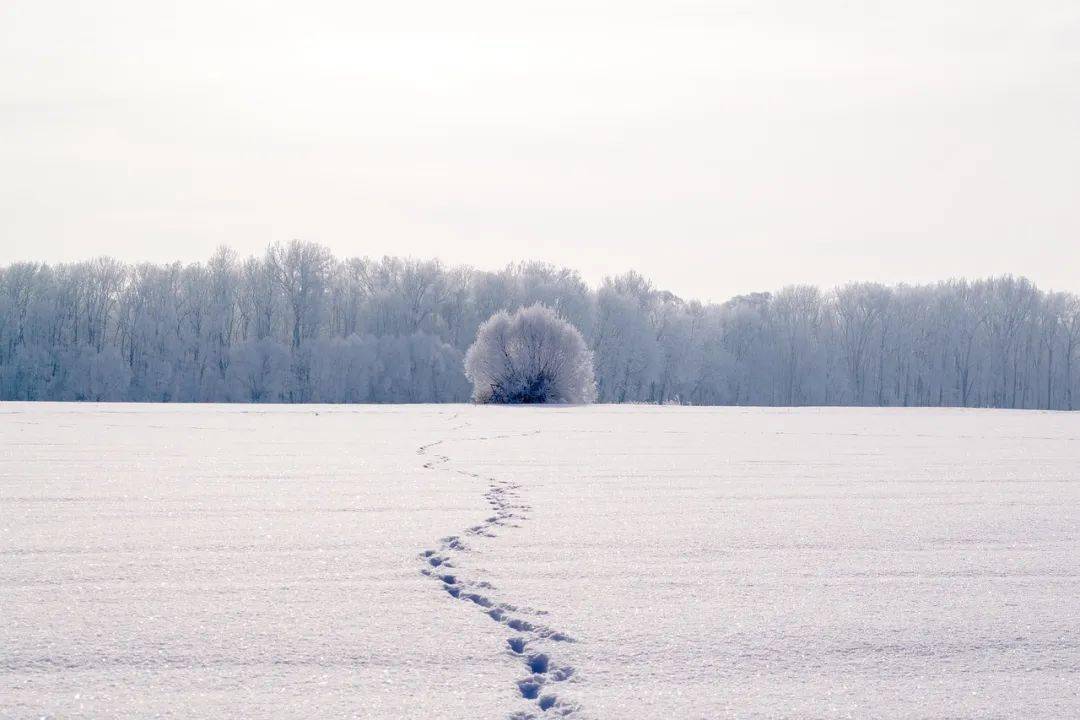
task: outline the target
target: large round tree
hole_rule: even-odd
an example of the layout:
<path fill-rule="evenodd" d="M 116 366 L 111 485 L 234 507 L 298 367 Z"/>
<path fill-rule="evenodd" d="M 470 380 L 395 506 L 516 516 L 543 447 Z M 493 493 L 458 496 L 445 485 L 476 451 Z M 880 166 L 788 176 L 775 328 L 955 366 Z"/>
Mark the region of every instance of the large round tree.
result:
<path fill-rule="evenodd" d="M 482 403 L 588 403 L 595 400 L 596 392 L 592 356 L 580 332 L 550 308 L 538 303 L 511 314 L 504 310 L 493 315 L 480 326 L 475 340 L 465 355 L 465 374 L 473 385 L 473 400 Z"/>

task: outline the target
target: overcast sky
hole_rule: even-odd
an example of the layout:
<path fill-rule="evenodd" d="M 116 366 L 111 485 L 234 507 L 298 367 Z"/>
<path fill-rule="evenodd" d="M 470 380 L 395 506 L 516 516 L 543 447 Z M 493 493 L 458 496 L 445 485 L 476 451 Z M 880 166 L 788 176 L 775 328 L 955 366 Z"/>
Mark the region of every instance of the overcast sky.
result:
<path fill-rule="evenodd" d="M 0 5 L 0 263 L 29 259 L 63 262 L 107 253 L 128 260 L 203 260 L 221 243 L 254 254 L 273 241 L 300 238 L 324 243 L 340 256 L 403 254 L 493 268 L 531 257 L 578 268 L 590 283 L 632 267 L 682 295 L 720 300 L 733 294 L 803 281 L 829 286 L 850 280 L 923 281 L 957 275 L 1026 274 L 1046 288 L 1080 290 L 1080 2 L 757 0 L 734 2 L 506 2 L 202 2 L 4 0 Z"/>

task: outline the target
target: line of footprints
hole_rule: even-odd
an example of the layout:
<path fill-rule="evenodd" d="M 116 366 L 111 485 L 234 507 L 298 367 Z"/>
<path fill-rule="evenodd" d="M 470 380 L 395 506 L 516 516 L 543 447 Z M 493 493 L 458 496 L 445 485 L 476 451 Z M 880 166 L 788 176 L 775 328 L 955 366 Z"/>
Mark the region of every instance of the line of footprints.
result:
<path fill-rule="evenodd" d="M 515 632 L 506 640 L 508 652 L 522 659 L 529 675 L 517 682 L 517 689 L 523 699 L 533 703 L 545 717 L 579 717 L 580 709 L 576 704 L 561 700 L 551 689 L 552 684 L 569 680 L 575 675 L 572 667 L 554 664 L 550 655 L 537 648 L 547 643 L 574 642 L 570 636 L 541 624 L 521 618 L 520 614 L 541 615 L 545 612 L 496 602 L 484 593 L 495 588 L 485 581 L 468 581 L 456 574 L 452 558 L 454 554 L 468 552 L 468 547 L 459 535 L 441 539 L 439 550 L 425 550 L 420 556 L 423 563 L 422 574 L 434 579 L 448 595 L 455 599 L 473 604 L 495 621 Z M 529 507 L 518 502 L 518 484 L 492 478 L 485 478 L 490 486 L 485 496 L 494 513 L 482 522 L 467 529 L 462 535 L 473 537 L 494 537 L 498 527 L 518 527 Z M 524 710 L 511 713 L 507 720 L 534 720 L 539 717 L 534 711 Z M 432 469 L 449 461 L 449 457 L 440 455 L 423 464 L 425 468 Z M 426 455 L 430 449 L 441 443 L 437 442 L 420 447 L 417 454 Z M 480 479 L 480 475 L 460 470 L 461 474 Z"/>

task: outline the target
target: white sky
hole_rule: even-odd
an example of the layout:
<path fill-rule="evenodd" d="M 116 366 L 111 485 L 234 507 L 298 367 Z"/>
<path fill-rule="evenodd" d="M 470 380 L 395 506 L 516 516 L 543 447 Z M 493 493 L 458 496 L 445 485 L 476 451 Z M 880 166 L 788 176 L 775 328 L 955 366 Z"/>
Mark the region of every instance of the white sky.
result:
<path fill-rule="evenodd" d="M 202 260 L 223 242 L 245 254 L 260 252 L 271 241 L 300 238 L 324 243 L 340 256 L 403 254 L 495 268 L 516 259 L 537 258 L 577 268 L 591 282 L 632 267 L 684 296 L 721 300 L 735 293 L 807 282 L 830 286 L 850 280 L 925 281 L 956 275 L 1026 274 L 1045 287 L 1080 290 L 1080 2 L 760 0 L 699 2 L 442 0 L 438 2 L 203 2 L 5 0 L 0 3 L 0 263 L 30 259 L 62 262 L 106 253 L 128 260 Z"/>

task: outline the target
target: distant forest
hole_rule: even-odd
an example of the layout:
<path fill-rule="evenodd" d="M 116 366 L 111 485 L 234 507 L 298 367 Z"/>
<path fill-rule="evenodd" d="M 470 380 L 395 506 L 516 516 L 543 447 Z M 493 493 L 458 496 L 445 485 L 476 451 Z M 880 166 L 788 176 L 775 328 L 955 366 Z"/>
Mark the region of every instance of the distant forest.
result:
<path fill-rule="evenodd" d="M 297 242 L 271 245 L 263 256 L 243 259 L 224 247 L 204 264 L 130 265 L 107 258 L 70 264 L 16 263 L 0 270 L 0 399 L 190 402 L 461 402 L 470 396 L 461 361 L 480 323 L 497 311 L 544 302 L 581 330 L 594 355 L 599 401 L 736 405 L 952 406 L 1073 409 L 1077 394 L 1080 302 L 1075 294 L 1043 292 L 1026 279 L 1008 276 L 976 281 L 954 280 L 919 286 L 853 283 L 828 292 L 808 285 L 738 296 L 720 304 L 704 304 L 658 289 L 636 272 L 606 279 L 594 290 L 575 271 L 538 263 L 519 263 L 497 272 L 398 257 L 338 259 L 318 244 Z"/>

